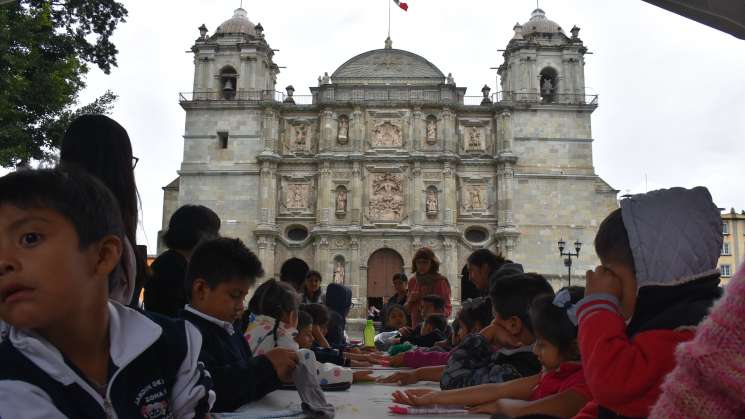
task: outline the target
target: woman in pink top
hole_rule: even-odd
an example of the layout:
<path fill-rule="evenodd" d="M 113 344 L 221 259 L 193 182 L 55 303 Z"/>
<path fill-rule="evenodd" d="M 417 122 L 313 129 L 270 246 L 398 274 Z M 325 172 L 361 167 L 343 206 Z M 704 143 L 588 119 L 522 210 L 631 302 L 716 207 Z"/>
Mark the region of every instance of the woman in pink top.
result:
<path fill-rule="evenodd" d="M 440 263 L 431 248 L 427 247 L 423 247 L 416 252 L 412 260 L 412 270 L 414 274 L 409 281 L 409 297 L 405 305 L 406 310 L 410 313 L 413 327 L 422 321 L 420 310 L 421 302 L 422 297 L 433 294 L 438 295 L 444 299 L 445 303 L 444 316 L 449 317 L 451 313 L 451 291 L 449 283 L 446 277 L 438 273 Z"/>

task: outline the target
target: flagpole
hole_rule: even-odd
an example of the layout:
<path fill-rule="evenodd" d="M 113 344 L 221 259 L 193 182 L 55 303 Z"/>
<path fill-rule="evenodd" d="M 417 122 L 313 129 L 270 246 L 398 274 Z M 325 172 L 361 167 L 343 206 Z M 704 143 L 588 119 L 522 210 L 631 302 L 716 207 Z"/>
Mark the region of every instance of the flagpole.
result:
<path fill-rule="evenodd" d="M 387 0 L 388 2 L 388 38 L 390 38 L 390 31 L 391 13 L 390 9 L 391 10 L 390 6 L 391 0 Z"/>

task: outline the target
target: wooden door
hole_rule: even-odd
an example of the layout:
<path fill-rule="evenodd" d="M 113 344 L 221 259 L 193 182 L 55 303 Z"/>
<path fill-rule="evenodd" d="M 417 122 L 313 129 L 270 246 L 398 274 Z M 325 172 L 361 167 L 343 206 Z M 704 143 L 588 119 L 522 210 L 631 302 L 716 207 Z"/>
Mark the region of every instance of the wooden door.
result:
<path fill-rule="evenodd" d="M 403 272 L 403 259 L 397 252 L 391 249 L 379 249 L 371 255 L 368 262 L 367 277 L 367 286 L 368 298 L 381 298 L 385 301 L 395 293 L 392 282 L 392 278 L 395 273 Z"/>

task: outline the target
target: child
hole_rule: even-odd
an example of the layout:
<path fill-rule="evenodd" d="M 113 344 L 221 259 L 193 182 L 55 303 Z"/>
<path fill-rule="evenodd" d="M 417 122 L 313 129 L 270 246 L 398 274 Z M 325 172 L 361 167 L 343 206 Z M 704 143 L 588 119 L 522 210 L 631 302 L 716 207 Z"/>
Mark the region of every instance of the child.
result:
<path fill-rule="evenodd" d="M 317 303 L 303 304 L 302 309 L 306 311 L 312 318 L 312 330 L 314 338 L 314 347 L 327 348 L 331 348 L 325 337 L 329 320 L 329 313 L 327 308 L 325 305 Z"/>
<path fill-rule="evenodd" d="M 411 390 L 404 392 L 394 392 L 393 397 L 395 402 L 417 406 L 424 405 L 468 405 L 470 413 L 498 413 L 512 417 L 541 414 L 553 417 L 570 417 L 576 414 L 591 397 L 584 379 L 577 344 L 577 328 L 570 320 L 568 312 L 572 305 L 581 299 L 585 289 L 579 287 L 561 290 L 554 299 L 549 295 L 541 295 L 531 304 L 530 317 L 536 336 L 536 342 L 533 350 L 543 366 L 543 373 L 502 383 L 486 384 L 461 389 L 436 392 L 431 390 Z"/>
<path fill-rule="evenodd" d="M 255 353 L 260 354 L 277 347 L 290 349 L 296 351 L 301 348 L 295 340 L 297 334 L 298 316 L 298 296 L 289 284 L 271 279 L 261 285 L 256 291 L 249 303 L 249 309 L 254 316 L 253 320 L 246 330 L 245 339 Z M 369 380 L 370 371 L 360 371 L 353 373 L 351 369 L 338 366 L 332 363 L 324 363 L 316 362 L 316 371 L 320 385 L 325 386 L 346 383 L 351 383 L 352 381 Z"/>
<path fill-rule="evenodd" d="M 745 265 L 742 265 L 737 273 L 727 284 L 724 297 L 717 302 L 708 317 L 698 326 L 695 337 L 692 341 L 679 345 L 676 350 L 677 366 L 666 378 L 662 388 L 662 393 L 651 412 L 650 418 L 700 418 L 715 417 L 721 419 L 733 419 L 745 417 L 745 388 L 742 357 L 742 351 L 745 346 L 745 334 L 742 327 L 745 322 Z"/>
<path fill-rule="evenodd" d="M 346 319 L 352 304 L 352 296 L 351 289 L 343 285 L 335 283 L 331 283 L 327 286 L 325 303 L 329 310 L 329 319 L 327 327 L 326 339 L 331 347 L 342 348 L 346 346 L 347 340 L 345 331 L 346 323 Z"/>
<path fill-rule="evenodd" d="M 307 312 L 301 309 L 298 313 L 297 335 L 295 336 L 295 340 L 298 345 L 300 349 L 311 349 L 313 345 L 314 341 L 313 333 L 312 331 L 313 327 L 312 318 Z"/>
<path fill-rule="evenodd" d="M 208 375 L 197 360 L 202 339 L 197 330 L 185 322 L 155 317 L 151 318 L 124 305 L 108 297 L 118 279 L 113 273 L 120 261 L 125 233 L 117 201 L 101 182 L 87 174 L 70 169 L 17 171 L 0 178 L 0 316 L 8 325 L 8 336 L 0 345 L 0 418 L 72 417 L 77 418 L 169 416 L 180 418 L 205 417 L 214 399 Z M 133 283 L 135 276 L 126 278 Z"/>
<path fill-rule="evenodd" d="M 450 357 L 446 367 L 438 366 L 419 368 L 412 371 L 399 372 L 379 380 L 381 382 L 397 382 L 404 385 L 416 383 L 421 380 L 439 381 L 443 389 L 473 386 L 478 384 L 508 381 L 513 379 L 536 374 L 540 371 L 540 364 L 532 351 L 532 345 L 535 340 L 528 314 L 529 303 L 536 297 L 543 294 L 553 295 L 553 290 L 545 278 L 537 274 L 514 273 L 503 275 L 492 275 L 490 297 L 495 316 L 492 324 L 481 330 L 479 334 L 468 335 Z M 492 354 L 491 344 L 494 340 L 504 347 Z"/>
<path fill-rule="evenodd" d="M 295 351 L 276 349 L 254 357 L 240 332 L 238 320 L 244 309 L 244 299 L 256 278 L 264 275 L 260 260 L 239 239 L 219 238 L 202 243 L 196 247 L 189 263 L 186 276 L 186 287 L 189 292 L 189 304 L 179 314 L 181 318 L 187 320 L 199 329 L 204 339 L 201 357 L 212 377 L 217 395 L 214 411 L 220 412 L 233 411 L 245 404 L 260 399 L 266 394 L 280 387 L 282 382 L 289 382 L 297 362 Z"/>
<path fill-rule="evenodd" d="M 407 317 L 406 312 L 403 306 L 395 304 L 389 305 L 386 309 L 385 326 L 384 331 L 397 331 L 402 328 L 407 326 Z"/>
<path fill-rule="evenodd" d="M 444 314 L 446 305 L 444 300 L 441 296 L 432 294 L 422 297 L 419 305 L 420 309 L 420 319 L 424 319 L 433 314 Z M 422 323 L 418 324 L 413 324 L 414 328 L 404 327 L 399 329 L 400 335 L 405 336 L 413 335 L 417 336 L 421 334 L 421 329 Z"/>
<path fill-rule="evenodd" d="M 445 333 L 448 327 L 447 320 L 443 315 L 437 314 L 432 314 L 426 317 L 422 325 L 420 334 L 417 336 L 412 335 L 401 338 L 401 343 L 409 342 L 416 346 L 430 348 L 437 342 L 446 338 Z"/>
<path fill-rule="evenodd" d="M 719 211 L 705 188 L 697 187 L 692 189 L 675 188 L 636 195 L 621 201 L 621 208 L 614 211 L 601 224 L 595 239 L 595 249 L 602 265 L 587 273 L 586 297 L 578 303 L 576 312 L 579 323 L 579 343 L 585 377 L 595 400 L 581 412 L 580 417 L 646 417 L 659 394 L 664 377 L 675 367 L 674 348 L 694 336 L 693 328 L 706 316 L 712 303 L 720 294 L 718 273 L 716 268 L 722 245 L 722 224 Z"/>
<path fill-rule="evenodd" d="M 433 251 L 428 247 L 424 247 L 417 250 L 412 260 L 412 269 L 414 274 L 409 281 L 409 296 L 404 306 L 410 314 L 412 326 L 420 323 L 424 317 L 420 313 L 420 305 L 422 297 L 433 294 L 441 297 L 444 302 L 444 316 L 449 317 L 451 313 L 451 291 L 449 282 L 444 276 L 438 273 L 440 263 Z"/>
<path fill-rule="evenodd" d="M 321 288 L 322 276 L 318 271 L 311 270 L 307 273 L 304 285 L 302 289 L 302 303 L 306 304 L 309 303 L 321 303 L 324 301 L 325 297 Z"/>

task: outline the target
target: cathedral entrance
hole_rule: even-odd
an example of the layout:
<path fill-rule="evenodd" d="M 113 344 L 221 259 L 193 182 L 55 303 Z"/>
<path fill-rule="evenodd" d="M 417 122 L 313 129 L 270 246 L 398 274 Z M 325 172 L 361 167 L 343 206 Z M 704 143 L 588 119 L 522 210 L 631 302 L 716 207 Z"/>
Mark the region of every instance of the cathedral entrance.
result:
<path fill-rule="evenodd" d="M 384 248 L 373 252 L 368 260 L 367 277 L 367 284 L 368 308 L 375 306 L 378 310 L 382 310 L 384 304 L 395 292 L 393 285 L 392 278 L 394 274 L 403 272 L 404 264 L 402 257 L 395 250 Z"/>

